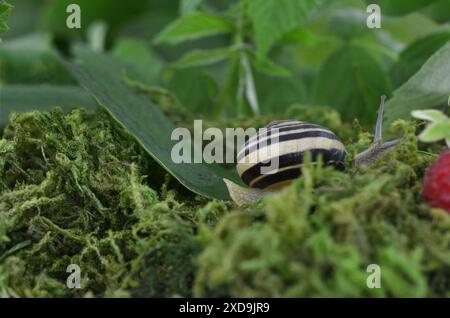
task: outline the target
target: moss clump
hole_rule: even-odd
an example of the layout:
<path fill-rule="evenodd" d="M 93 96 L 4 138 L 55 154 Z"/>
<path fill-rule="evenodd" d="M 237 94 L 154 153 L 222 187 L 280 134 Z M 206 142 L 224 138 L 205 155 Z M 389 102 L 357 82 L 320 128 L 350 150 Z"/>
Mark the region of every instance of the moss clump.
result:
<path fill-rule="evenodd" d="M 231 205 L 194 196 L 181 187 L 105 114 L 88 115 L 79 109 L 66 116 L 56 110 L 48 113 L 33 112 L 12 117 L 0 143 L 0 296 L 51 296 L 72 297 L 95 296 L 364 296 L 448 296 L 450 276 L 450 216 L 440 210 L 433 210 L 420 201 L 420 193 L 423 174 L 433 157 L 419 154 L 414 136 L 414 127 L 402 122 L 395 123 L 394 128 L 408 133 L 411 138 L 367 171 L 357 173 L 350 165 L 346 173 L 308 165 L 297 182 L 280 193 L 269 196 L 257 204 L 233 210 Z M 351 129 L 337 121 L 336 131 L 347 131 L 344 140 L 359 140 L 349 146 L 350 158 L 369 142 L 369 135 L 359 128 Z M 296 105 L 289 116 L 326 124 L 330 112 L 314 112 Z M 366 285 L 366 266 L 374 263 L 381 266 L 382 289 L 369 289 Z M 66 288 L 68 264 L 79 264 L 82 275 L 82 289 Z M 266 118 L 256 121 L 256 126 L 267 123 Z M 255 124 L 248 120 L 243 127 Z"/>
<path fill-rule="evenodd" d="M 205 207 L 205 201 L 188 194 L 179 194 L 176 184 L 125 134 L 115 127 L 105 114 L 90 116 L 78 110 L 66 116 L 56 110 L 50 113 L 28 113 L 13 118 L 0 144 L 0 288 L 1 296 L 82 296 L 88 294 L 103 296 L 190 296 L 192 281 L 195 273 L 193 260 L 200 248 L 195 236 L 197 218 L 196 209 L 203 208 L 205 216 L 215 214 L 218 207 Z M 72 263 L 80 266 L 82 274 L 82 289 L 70 289 L 66 288 L 67 266 Z M 182 203 L 177 200 L 183 198 Z"/>

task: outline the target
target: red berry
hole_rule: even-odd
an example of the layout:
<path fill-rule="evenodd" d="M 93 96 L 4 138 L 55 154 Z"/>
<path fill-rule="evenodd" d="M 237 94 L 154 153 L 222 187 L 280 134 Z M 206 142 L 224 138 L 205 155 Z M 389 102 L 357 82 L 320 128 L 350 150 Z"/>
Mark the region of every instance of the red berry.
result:
<path fill-rule="evenodd" d="M 443 209 L 450 213 L 450 151 L 445 151 L 439 158 L 427 171 L 425 176 L 424 183 L 424 188 L 422 194 L 423 197 L 431 206 Z"/>

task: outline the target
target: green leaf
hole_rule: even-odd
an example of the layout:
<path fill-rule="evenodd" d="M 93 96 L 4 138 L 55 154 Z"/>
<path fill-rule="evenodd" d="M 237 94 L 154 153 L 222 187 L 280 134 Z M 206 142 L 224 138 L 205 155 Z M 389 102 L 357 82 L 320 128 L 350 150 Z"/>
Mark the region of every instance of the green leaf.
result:
<path fill-rule="evenodd" d="M 273 45 L 287 33 L 295 29 L 299 26 L 303 24 L 312 11 L 318 7 L 324 1 L 320 0 L 250 0 L 248 3 L 248 14 L 253 23 L 258 56 L 261 57 L 265 56 Z"/>
<path fill-rule="evenodd" d="M 387 95 L 390 91 L 388 82 L 382 68 L 375 58 L 366 50 L 362 48 L 354 46 L 344 46 L 333 54 L 326 60 L 319 73 L 316 84 L 315 95 L 315 103 L 331 106 L 339 110 L 345 120 L 352 120 L 356 118 L 365 123 L 372 123 L 375 121 L 381 95 Z"/>
<path fill-rule="evenodd" d="M 200 68 L 190 68 L 188 69 L 176 70 L 167 81 L 166 86 L 177 98 L 181 103 L 181 104 L 194 113 L 198 113 L 207 114 L 211 113 L 211 108 L 214 103 L 218 91 L 217 84 L 212 76 L 204 70 Z"/>
<path fill-rule="evenodd" d="M 388 15 L 404 15 L 424 8 L 436 2 L 436 0 L 367 0 L 368 3 L 375 3 L 380 5 L 382 13 Z"/>
<path fill-rule="evenodd" d="M 0 33 L 2 33 L 6 32 L 9 28 L 7 24 L 7 21 L 10 14 L 13 8 L 13 6 L 2 0 L 0 0 Z"/>
<path fill-rule="evenodd" d="M 69 69 L 85 88 L 93 94 L 101 106 L 105 108 L 118 123 L 125 128 L 154 159 L 186 187 L 196 193 L 212 198 L 229 200 L 228 192 L 222 178 L 227 178 L 240 183 L 235 170 L 230 171 L 216 164 L 177 164 L 172 161 L 171 154 L 171 149 L 177 142 L 171 140 L 171 135 L 175 127 L 163 114 L 158 108 L 141 95 L 136 94 L 134 90 L 125 84 L 121 77 L 124 66 L 117 59 L 94 53 L 83 48 L 78 48 L 75 53 L 79 61 L 77 65 L 66 63 Z"/>
<path fill-rule="evenodd" d="M 449 21 L 450 19 L 450 1 L 448 0 L 438 0 L 424 10 L 424 13 L 430 16 L 436 21 L 439 23 L 445 23 Z"/>
<path fill-rule="evenodd" d="M 262 113 L 282 113 L 286 111 L 287 108 L 293 104 L 300 103 L 306 103 L 308 100 L 308 91 L 305 83 L 305 79 L 302 77 L 303 73 L 299 71 L 294 73 L 288 77 L 280 77 L 268 76 L 259 72 L 255 72 L 255 83 L 260 103 Z"/>
<path fill-rule="evenodd" d="M 430 18 L 422 14 L 414 12 L 400 17 L 382 19 L 382 31 L 388 32 L 392 40 L 401 42 L 403 45 L 407 45 L 415 40 L 420 37 L 423 37 L 431 33 L 437 32 L 443 28 Z"/>
<path fill-rule="evenodd" d="M 63 111 L 68 112 L 72 109 L 78 107 L 82 107 L 92 112 L 98 107 L 93 98 L 81 88 L 76 86 L 35 85 L 7 85 L 0 88 L 0 127 L 3 127 L 7 124 L 10 113 L 14 112 L 18 113 L 32 111 L 48 111 L 55 107 L 60 107 Z"/>
<path fill-rule="evenodd" d="M 157 44 L 177 44 L 189 40 L 193 40 L 209 36 L 231 32 L 233 28 L 232 24 L 218 16 L 199 12 L 195 12 L 181 17 L 170 24 L 156 36 L 154 42 Z"/>
<path fill-rule="evenodd" d="M 393 75 L 396 86 L 403 84 L 408 79 L 421 68 L 424 63 L 439 49 L 450 40 L 450 31 L 441 31 L 443 32 L 434 33 L 418 39 L 411 44 L 401 53 L 397 62 L 393 70 Z"/>
<path fill-rule="evenodd" d="M 33 84 L 52 83 L 57 85 L 68 84 L 75 84 L 74 80 L 61 63 L 57 53 L 51 46 L 51 40 L 48 35 L 40 34 L 30 34 L 23 37 L 19 37 L 6 41 L 0 45 L 0 81 L 6 84 Z"/>
<path fill-rule="evenodd" d="M 448 122 L 435 123 L 429 124 L 425 130 L 419 135 L 419 139 L 424 142 L 434 142 L 442 140 L 448 138 L 450 138 L 450 121 L 446 121 Z"/>
<path fill-rule="evenodd" d="M 273 76 L 284 77 L 288 77 L 292 75 L 292 73 L 286 68 L 276 64 L 271 60 L 267 58 L 258 59 L 257 57 L 252 54 L 250 55 L 252 64 L 256 70 L 267 75 Z"/>
<path fill-rule="evenodd" d="M 411 111 L 420 109 L 443 107 L 447 101 L 450 90 L 450 43 L 447 43 L 428 60 L 417 73 L 413 75 L 410 79 L 393 93 L 393 97 L 386 103 L 386 118 L 385 125 L 386 127 L 395 120 L 400 118 L 405 119 L 410 118 Z"/>
<path fill-rule="evenodd" d="M 129 38 L 123 38 L 118 41 L 112 52 L 113 56 L 117 57 L 129 64 L 131 68 L 127 68 L 127 73 L 129 76 L 147 84 L 154 85 L 158 83 L 160 73 L 163 67 L 163 62 L 152 50 L 145 42 Z"/>
<path fill-rule="evenodd" d="M 450 120 L 443 112 L 436 110 L 415 110 L 417 111 L 412 111 L 411 115 L 415 118 L 430 121 L 430 122 L 424 131 L 419 135 L 419 139 L 424 142 L 435 142 L 444 139 L 450 139 Z"/>
<path fill-rule="evenodd" d="M 417 111 L 412 111 L 411 114 L 414 118 L 425 120 L 433 122 L 442 122 L 448 120 L 447 116 L 442 112 L 438 110 L 415 110 Z"/>
<path fill-rule="evenodd" d="M 172 68 L 177 69 L 181 69 L 193 67 L 206 66 L 217 63 L 227 60 L 236 49 L 230 47 L 225 48 L 221 48 L 212 50 L 194 50 L 187 53 L 174 63 L 169 66 Z"/>
<path fill-rule="evenodd" d="M 181 0 L 180 3 L 180 11 L 181 15 L 184 15 L 189 14 L 195 12 L 203 1 L 204 0 Z"/>
<path fill-rule="evenodd" d="M 366 22 L 368 14 L 364 11 L 350 8 L 350 9 L 341 10 L 337 10 L 331 14 L 328 25 L 329 32 L 345 39 L 350 39 L 361 35 L 369 32 Z"/>

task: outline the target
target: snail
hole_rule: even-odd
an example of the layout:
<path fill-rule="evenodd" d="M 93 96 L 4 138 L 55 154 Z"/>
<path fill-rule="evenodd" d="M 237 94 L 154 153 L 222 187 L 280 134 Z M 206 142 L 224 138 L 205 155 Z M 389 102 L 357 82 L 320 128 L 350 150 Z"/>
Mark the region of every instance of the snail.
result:
<path fill-rule="evenodd" d="M 315 124 L 291 120 L 281 120 L 270 123 L 247 141 L 238 152 L 236 169 L 243 182 L 248 185 L 248 188 L 238 185 L 227 179 L 223 179 L 228 189 L 231 198 L 238 206 L 258 201 L 264 194 L 280 190 L 291 183 L 300 176 L 303 159 L 306 153 L 310 152 L 312 161 L 316 162 L 321 155 L 325 165 L 341 170 L 345 168 L 343 163 L 347 153 L 345 146 L 331 130 Z M 369 166 L 377 160 L 380 156 L 403 140 L 402 138 L 386 142 L 382 141 L 382 127 L 384 107 L 386 97 L 382 95 L 375 131 L 373 143 L 369 148 L 356 156 L 354 160 L 355 167 Z M 276 168 L 268 168 L 268 163 L 272 161 L 276 162 Z"/>

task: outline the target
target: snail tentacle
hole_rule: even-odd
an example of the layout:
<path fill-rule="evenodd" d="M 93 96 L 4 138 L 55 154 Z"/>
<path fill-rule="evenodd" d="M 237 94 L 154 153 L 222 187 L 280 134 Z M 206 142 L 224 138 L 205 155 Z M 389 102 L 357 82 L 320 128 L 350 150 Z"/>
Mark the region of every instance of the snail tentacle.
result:
<path fill-rule="evenodd" d="M 354 163 L 356 167 L 368 166 L 374 163 L 377 159 L 395 146 L 406 139 L 404 137 L 393 140 L 387 142 L 383 142 L 382 137 L 382 127 L 383 123 L 384 107 L 386 95 L 381 96 L 381 101 L 377 119 L 373 143 L 368 149 L 355 156 Z"/>

